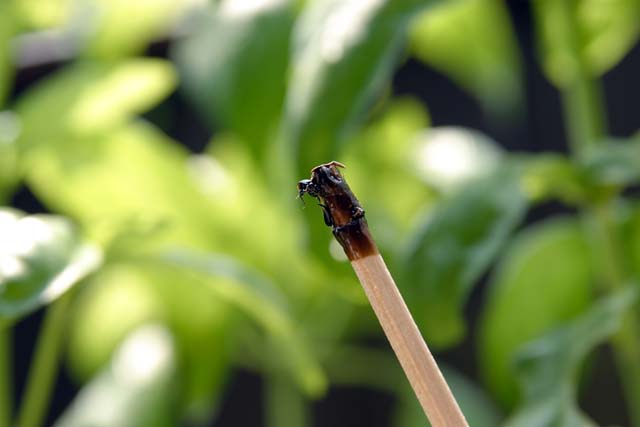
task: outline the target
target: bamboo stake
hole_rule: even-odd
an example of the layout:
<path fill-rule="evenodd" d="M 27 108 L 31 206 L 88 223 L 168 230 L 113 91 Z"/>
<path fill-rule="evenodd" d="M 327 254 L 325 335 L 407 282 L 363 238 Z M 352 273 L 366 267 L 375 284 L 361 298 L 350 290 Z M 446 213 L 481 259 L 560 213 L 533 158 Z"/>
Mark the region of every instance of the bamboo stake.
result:
<path fill-rule="evenodd" d="M 318 199 L 323 210 L 326 224 L 332 227 L 333 233 L 344 249 L 394 351 L 427 417 L 433 427 L 469 427 L 467 422 L 417 327 L 370 234 L 363 210 L 338 169 L 344 166 L 336 161 L 316 167 L 312 170 L 311 179 L 300 181 L 298 187 L 300 198 L 306 193 Z"/>

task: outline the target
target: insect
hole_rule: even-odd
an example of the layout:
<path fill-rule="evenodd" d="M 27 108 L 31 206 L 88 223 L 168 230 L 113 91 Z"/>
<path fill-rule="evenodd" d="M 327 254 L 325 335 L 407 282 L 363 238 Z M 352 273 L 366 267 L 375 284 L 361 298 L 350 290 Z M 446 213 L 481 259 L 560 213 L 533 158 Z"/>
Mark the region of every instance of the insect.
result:
<path fill-rule="evenodd" d="M 308 179 L 304 179 L 299 181 L 297 185 L 298 191 L 298 197 L 302 200 L 305 193 L 313 197 L 318 198 L 318 190 L 316 184 L 312 180 Z"/>
<path fill-rule="evenodd" d="M 311 179 L 305 179 L 298 182 L 297 186 L 298 190 L 298 196 L 304 204 L 304 200 L 303 197 L 305 193 L 312 197 L 319 199 L 319 191 L 317 186 Z M 334 224 L 327 206 L 319 202 L 319 206 L 322 208 L 323 212 L 324 221 L 327 226 L 333 227 Z"/>

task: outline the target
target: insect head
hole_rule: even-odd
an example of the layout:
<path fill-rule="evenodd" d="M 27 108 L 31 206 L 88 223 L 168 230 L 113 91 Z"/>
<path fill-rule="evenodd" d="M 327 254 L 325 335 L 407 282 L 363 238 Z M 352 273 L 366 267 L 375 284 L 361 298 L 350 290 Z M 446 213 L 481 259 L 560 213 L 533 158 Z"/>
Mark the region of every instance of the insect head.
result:
<path fill-rule="evenodd" d="M 318 197 L 318 190 L 316 185 L 309 179 L 304 179 L 299 181 L 297 185 L 298 191 L 298 197 L 302 199 L 302 198 L 305 193 L 313 197 Z"/>

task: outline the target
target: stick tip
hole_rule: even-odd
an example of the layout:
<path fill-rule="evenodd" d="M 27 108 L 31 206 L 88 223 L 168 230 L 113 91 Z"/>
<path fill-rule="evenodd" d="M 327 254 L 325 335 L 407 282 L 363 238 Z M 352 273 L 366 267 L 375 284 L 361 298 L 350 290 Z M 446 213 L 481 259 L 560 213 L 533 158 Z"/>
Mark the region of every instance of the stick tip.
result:
<path fill-rule="evenodd" d="M 339 169 L 345 167 L 341 162 L 333 161 L 317 166 L 311 170 L 311 178 L 303 180 L 298 183 L 298 191 L 301 198 L 305 193 L 316 198 L 322 208 L 326 225 L 331 227 L 334 235 L 345 251 L 350 260 L 359 259 L 369 255 L 378 254 L 377 248 L 369 232 L 364 210 L 346 182 Z"/>

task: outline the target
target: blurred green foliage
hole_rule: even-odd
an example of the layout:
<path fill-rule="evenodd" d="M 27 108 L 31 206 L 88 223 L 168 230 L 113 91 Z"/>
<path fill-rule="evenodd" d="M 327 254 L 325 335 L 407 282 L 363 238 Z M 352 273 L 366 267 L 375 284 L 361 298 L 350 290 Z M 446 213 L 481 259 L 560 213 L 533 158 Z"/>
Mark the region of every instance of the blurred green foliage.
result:
<path fill-rule="evenodd" d="M 576 384 L 581 362 L 593 348 L 620 328 L 625 311 L 636 302 L 637 289 L 630 288 L 600 300 L 582 315 L 542 339 L 535 340 L 522 347 L 516 356 L 516 371 L 519 375 L 523 392 L 524 402 L 518 412 L 507 422 L 505 426 L 547 426 L 552 425 L 575 426 L 594 426 L 595 424 L 581 413 L 576 403 Z"/>
<path fill-rule="evenodd" d="M 477 97 L 483 106 L 491 112 L 504 117 L 514 116 L 521 108 L 522 94 L 521 67 L 515 39 L 512 34 L 512 30 L 507 11 L 501 0 L 467 0 L 446 3 L 435 10 L 425 11 L 417 17 L 410 34 L 411 49 L 418 58 L 449 76 Z"/>
<path fill-rule="evenodd" d="M 584 66 L 589 75 L 601 75 L 618 63 L 636 42 L 640 33 L 640 4 L 633 0 L 617 0 L 606 2 L 595 0 L 569 1 L 538 0 L 532 3 L 536 18 L 543 65 L 550 80 L 558 86 L 570 85 L 575 82 L 576 77 Z"/>
<path fill-rule="evenodd" d="M 555 218 L 526 229 L 514 238 L 497 270 L 482 325 L 480 357 L 487 384 L 504 403 L 514 405 L 516 398 L 516 380 L 512 373 L 513 354 L 525 343 L 540 335 L 544 331 L 573 318 L 586 309 L 593 297 L 593 274 L 588 245 L 578 222 L 571 218 Z"/>
<path fill-rule="evenodd" d="M 423 414 L 391 353 L 361 343 L 384 339 L 358 283 L 315 206 L 304 207 L 296 199 L 295 184 L 313 166 L 336 158 L 348 165 L 345 174 L 364 205 L 373 232 L 428 343 L 438 352 L 457 347 L 475 330 L 480 379 L 467 378 L 450 366 L 443 370 L 472 426 L 563 427 L 594 425 L 577 409 L 578 386 L 585 358 L 603 341 L 613 346 L 633 426 L 640 426 L 640 324 L 635 289 L 640 278 L 640 205 L 625 190 L 640 183 L 640 139 L 608 137 L 596 78 L 614 66 L 638 42 L 640 6 L 636 0 L 532 0 L 541 64 L 563 97 L 572 155 L 508 153 L 497 142 L 471 129 L 431 127 L 427 106 L 413 98 L 390 95 L 391 74 L 408 54 L 427 63 L 477 98 L 488 115 L 497 120 L 516 118 L 525 102 L 520 54 L 504 2 L 493 0 L 245 0 L 204 1 L 10 0 L 0 3 L 0 203 L 0 337 L 0 425 L 10 425 L 12 401 L 18 400 L 21 427 L 43 426 L 60 352 L 82 390 L 54 427 L 211 425 L 234 368 L 258 372 L 265 380 L 265 418 L 270 427 L 310 426 L 309 402 L 322 398 L 333 384 L 378 389 L 395 397 L 393 426 L 414 427 L 426 424 Z M 194 155 L 143 116 L 174 93 L 187 100 L 214 135 L 201 153 Z M 11 325 L 43 306 L 49 306 L 23 400 L 11 397 Z M 560 201 L 575 213 L 522 228 L 527 210 L 547 201 Z M 57 62 L 58 68 L 21 92 L 13 91 L 15 74 L 40 60 Z M 7 206 L 21 187 L 27 187 L 52 214 L 31 216 Z M 465 320 L 466 300 L 485 276 L 489 287 L 478 326 Z M 144 52 L 154 40 L 168 41 L 168 59 L 149 58 Z"/>
<path fill-rule="evenodd" d="M 48 215 L 25 216 L 20 212 L 4 208 L 0 213 L 0 232 L 4 241 L 11 243 L 3 248 L 3 266 L 0 278 L 2 282 L 2 300 L 0 304 L 0 323 L 7 324 L 29 314 L 36 309 L 53 301 L 68 290 L 73 285 L 97 269 L 101 262 L 100 252 L 94 247 L 82 242 L 72 224 L 65 218 Z"/>
<path fill-rule="evenodd" d="M 294 4 L 286 1 L 271 1 L 263 7 L 250 8 L 246 11 L 234 12 L 233 6 L 222 7 L 209 11 L 198 19 L 197 28 L 192 35 L 176 44 L 171 53 L 181 73 L 184 89 L 208 123 L 218 124 L 232 131 L 246 142 L 259 158 L 264 158 L 269 139 L 274 137 L 281 113 L 287 82 L 287 71 L 289 59 L 289 43 L 295 16 Z"/>

